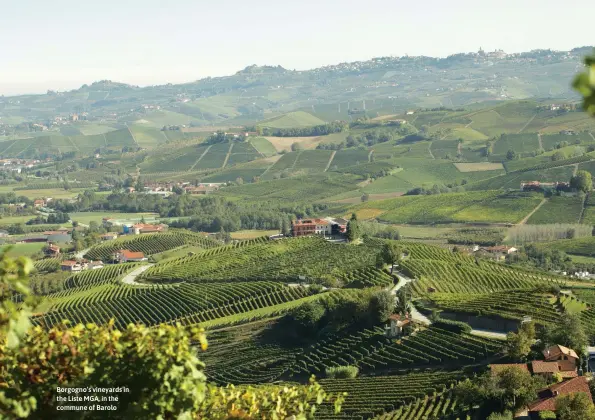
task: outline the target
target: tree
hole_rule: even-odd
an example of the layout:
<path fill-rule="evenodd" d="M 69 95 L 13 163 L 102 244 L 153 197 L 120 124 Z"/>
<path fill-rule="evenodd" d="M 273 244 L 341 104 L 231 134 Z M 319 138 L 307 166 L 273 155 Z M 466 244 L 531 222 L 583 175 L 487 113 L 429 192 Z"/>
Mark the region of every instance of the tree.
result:
<path fill-rule="evenodd" d="M 583 96 L 583 101 L 582 108 L 587 112 L 593 116 L 595 116 L 595 54 L 585 57 L 584 63 L 586 67 L 585 71 L 576 76 L 573 82 L 573 88 Z"/>
<path fill-rule="evenodd" d="M 385 290 L 374 293 L 370 299 L 370 304 L 369 309 L 371 316 L 375 324 L 385 323 L 393 311 L 393 307 L 394 299 L 390 292 Z"/>
<path fill-rule="evenodd" d="M 587 171 L 583 170 L 578 170 L 576 175 L 571 178 L 570 183 L 571 188 L 573 188 L 586 193 L 592 190 L 593 188 L 592 182 L 592 178 L 591 174 Z"/>
<path fill-rule="evenodd" d="M 560 318 L 558 322 L 554 325 L 549 325 L 544 328 L 539 335 L 540 343 L 544 348 L 551 345 L 559 344 L 570 348 L 576 351 L 579 356 L 583 355 L 588 344 L 588 339 L 580 320 L 580 317 L 575 314 L 564 313 Z"/>
<path fill-rule="evenodd" d="M 357 217 L 356 213 L 352 213 L 352 215 L 347 225 L 347 232 L 346 232 L 348 240 L 352 242 L 356 240 L 360 237 L 360 231 L 357 219 Z"/>
<path fill-rule="evenodd" d="M 515 160 L 517 157 L 517 155 L 515 151 L 511 149 L 509 151 L 508 149 L 506 156 L 507 160 Z"/>
<path fill-rule="evenodd" d="M 557 418 L 560 420 L 595 420 L 595 407 L 586 393 L 579 392 L 560 396 L 555 401 Z"/>
<path fill-rule="evenodd" d="M 385 263 L 391 265 L 391 275 L 393 272 L 394 265 L 398 265 L 402 258 L 404 251 L 400 245 L 393 243 L 386 243 L 383 247 L 381 253 L 383 259 Z"/>
<path fill-rule="evenodd" d="M 507 340 L 506 349 L 508 356 L 515 360 L 524 361 L 531 351 L 531 347 L 535 339 L 535 327 L 532 322 L 528 322 L 522 324 L 517 333 L 511 332 L 507 333 Z"/>
<path fill-rule="evenodd" d="M 298 152 L 296 151 L 301 151 L 303 148 L 301 144 L 300 143 L 294 142 L 291 146 L 291 151 Z"/>
<path fill-rule="evenodd" d="M 563 151 L 557 151 L 551 156 L 551 160 L 554 161 L 558 161 L 566 159 L 566 156 Z"/>
<path fill-rule="evenodd" d="M 512 412 L 508 411 L 504 411 L 506 412 L 498 413 L 493 413 L 486 419 L 489 420 L 513 420 L 513 416 Z"/>
<path fill-rule="evenodd" d="M 397 291 L 396 296 L 396 301 L 395 312 L 400 315 L 404 316 L 411 313 L 411 297 L 403 287 Z"/>
<path fill-rule="evenodd" d="M 502 393 L 501 400 L 508 409 L 517 409 L 525 406 L 537 398 L 537 390 L 542 385 L 535 381 L 529 372 L 513 366 L 503 369 L 497 376 L 497 380 L 496 384 Z"/>
<path fill-rule="evenodd" d="M 361 196 L 361 201 L 363 202 L 367 202 L 369 199 L 369 194 L 365 193 Z"/>

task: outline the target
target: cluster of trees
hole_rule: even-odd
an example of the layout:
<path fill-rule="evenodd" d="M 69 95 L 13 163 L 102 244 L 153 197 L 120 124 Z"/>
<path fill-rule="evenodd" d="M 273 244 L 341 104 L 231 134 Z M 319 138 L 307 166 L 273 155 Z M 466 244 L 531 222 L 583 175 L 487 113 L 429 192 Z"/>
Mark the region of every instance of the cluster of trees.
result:
<path fill-rule="evenodd" d="M 400 233 L 395 227 L 388 225 L 381 224 L 374 220 L 375 221 L 359 221 L 358 224 L 359 231 L 362 237 L 368 236 L 381 238 L 388 239 L 397 240 L 401 239 Z"/>
<path fill-rule="evenodd" d="M 548 271 L 553 270 L 567 270 L 572 263 L 572 259 L 563 251 L 556 249 L 547 249 L 541 248 L 533 244 L 529 244 L 525 246 L 518 252 L 506 255 L 506 263 L 520 265 L 535 267 Z"/>
<path fill-rule="evenodd" d="M 590 172 L 583 170 L 578 170 L 575 175 L 571 177 L 570 183 L 570 187 L 579 191 L 586 193 L 592 191 L 593 185 L 592 176 Z"/>
<path fill-rule="evenodd" d="M 324 335 L 331 334 L 346 328 L 367 328 L 375 326 L 386 321 L 393 312 L 394 308 L 394 297 L 387 291 L 377 291 L 366 289 L 353 294 L 343 295 L 337 300 L 331 299 L 323 299 L 309 302 L 293 310 L 287 317 L 281 328 L 294 335 L 294 340 L 319 338 Z M 287 324 L 296 328 L 286 328 Z"/>
<path fill-rule="evenodd" d="M 238 134 L 230 133 L 226 133 L 222 131 L 219 130 L 214 134 L 207 137 L 203 144 L 211 145 L 219 143 L 222 143 L 234 141 L 238 141 L 238 137 L 234 137 L 238 135 Z"/>
<path fill-rule="evenodd" d="M 59 212 L 54 213 L 50 213 L 47 217 L 39 216 L 36 217 L 27 221 L 25 225 L 48 224 L 59 224 L 68 223 L 71 217 L 67 213 Z"/>
<path fill-rule="evenodd" d="M 434 184 L 430 189 L 422 187 L 417 187 L 407 191 L 405 195 L 433 195 L 445 193 L 456 192 L 462 192 L 466 191 L 464 186 L 469 182 L 464 178 L 460 183 L 460 184 L 456 181 L 452 183 L 446 184 Z"/>
<path fill-rule="evenodd" d="M 445 235 L 449 244 L 473 245 L 488 246 L 493 246 L 502 242 L 504 238 L 504 231 L 500 229 L 482 228 L 463 228 L 451 233 Z"/>
<path fill-rule="evenodd" d="M 348 126 L 348 124 L 342 121 L 337 121 L 329 123 L 310 127 L 292 128 L 276 128 L 257 126 L 256 129 L 259 135 L 282 137 L 298 137 L 321 136 L 344 131 Z"/>

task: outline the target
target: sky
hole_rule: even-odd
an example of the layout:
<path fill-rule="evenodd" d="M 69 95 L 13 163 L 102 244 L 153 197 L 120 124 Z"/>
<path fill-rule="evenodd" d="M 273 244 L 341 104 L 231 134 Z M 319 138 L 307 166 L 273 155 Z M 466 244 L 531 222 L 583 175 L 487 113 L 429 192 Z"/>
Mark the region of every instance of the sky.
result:
<path fill-rule="evenodd" d="M 462 0 L 427 0 L 423 1 L 383 0 L 304 0 L 288 2 L 283 0 L 139 0 L 18 0 L 0 0 L 0 94 L 8 95 L 74 89 L 86 83 L 105 79 L 142 86 L 193 81 L 204 77 L 230 75 L 249 65 L 280 65 L 289 69 L 303 70 L 342 62 L 364 60 L 380 56 L 422 55 L 443 57 L 453 53 L 500 49 L 510 53 L 542 48 L 565 50 L 594 43 L 592 26 L 580 17 L 595 15 L 595 2 L 591 0 L 501 0 L 497 2 Z"/>

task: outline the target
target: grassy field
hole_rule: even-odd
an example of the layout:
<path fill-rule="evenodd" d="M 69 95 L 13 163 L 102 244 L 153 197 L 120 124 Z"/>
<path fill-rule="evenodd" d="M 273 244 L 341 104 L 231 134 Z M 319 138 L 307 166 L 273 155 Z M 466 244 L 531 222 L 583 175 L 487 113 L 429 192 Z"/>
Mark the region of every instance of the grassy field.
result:
<path fill-rule="evenodd" d="M 317 145 L 324 137 L 274 137 L 269 136 L 263 138 L 271 143 L 277 152 L 287 151 L 286 152 L 291 151 L 291 144 L 298 143 L 304 149 L 314 149 Z"/>
<path fill-rule="evenodd" d="M 2 226 L 6 226 L 14 224 L 23 224 L 27 222 L 27 221 L 36 217 L 35 215 L 24 215 L 22 216 L 14 216 L 4 217 L 0 218 L 0 225 Z"/>
<path fill-rule="evenodd" d="M 488 171 L 501 171 L 505 169 L 501 163 L 496 163 L 484 162 L 482 163 L 454 163 L 455 167 L 461 172 L 467 172 Z"/>
<path fill-rule="evenodd" d="M 244 240 L 256 238 L 263 236 L 269 236 L 274 235 L 280 232 L 277 230 L 239 230 L 241 231 L 231 232 L 232 239 Z"/>
<path fill-rule="evenodd" d="M 0 247 L 0 252 L 3 252 L 10 247 L 10 251 L 7 252 L 10 257 L 27 256 L 31 256 L 41 251 L 46 244 L 47 243 L 41 242 L 35 242 L 33 243 L 26 243 L 10 245 L 4 245 Z"/>
<path fill-rule="evenodd" d="M 277 128 L 281 129 L 286 128 L 293 128 L 310 127 L 325 124 L 325 121 L 320 119 L 309 113 L 302 111 L 294 111 L 266 120 L 260 122 L 259 125 L 264 127 Z"/>
<path fill-rule="evenodd" d="M 147 222 L 151 222 L 155 220 L 158 214 L 154 213 L 128 213 L 106 212 L 75 212 L 69 214 L 72 220 L 87 225 L 92 221 L 98 222 L 100 225 L 104 217 L 111 218 L 118 220 L 122 220 L 139 221 L 144 217 Z"/>

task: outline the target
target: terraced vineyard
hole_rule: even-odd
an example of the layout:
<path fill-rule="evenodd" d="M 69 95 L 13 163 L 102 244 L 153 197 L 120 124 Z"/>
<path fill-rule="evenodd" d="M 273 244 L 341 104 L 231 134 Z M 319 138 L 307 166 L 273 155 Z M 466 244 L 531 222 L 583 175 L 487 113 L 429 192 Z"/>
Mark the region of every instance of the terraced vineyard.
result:
<path fill-rule="evenodd" d="M 81 289 L 68 295 L 66 300 L 64 294 L 49 297 L 53 304 L 50 310 L 34 319 L 34 323 L 50 327 L 65 319 L 84 324 L 90 322 L 103 324 L 115 317 L 117 328 L 125 328 L 127 324 L 139 322 L 150 326 L 162 323 L 180 322 L 184 324 L 194 324 L 226 316 L 250 311 L 287 302 L 308 296 L 307 288 L 285 286 L 276 282 L 257 282 L 206 284 L 195 284 L 183 283 L 178 285 L 141 287 L 118 284 L 105 284 L 108 280 L 96 281 L 100 285 L 92 289 Z"/>
<path fill-rule="evenodd" d="M 375 209 L 376 218 L 382 221 L 392 223 L 441 223 L 471 221 L 478 222 L 506 222 L 515 223 L 519 221 L 536 207 L 542 199 L 537 194 L 521 193 L 503 193 L 496 191 L 485 191 L 422 196 L 408 196 L 376 202 L 370 202 L 356 206 L 352 209 L 357 213 L 365 209 Z"/>
<path fill-rule="evenodd" d="M 372 330 L 365 330 L 357 332 L 349 332 L 340 336 L 332 336 L 319 341 L 299 354 L 295 356 L 295 361 L 290 369 L 294 374 L 323 373 L 329 368 L 344 365 L 358 366 L 361 372 L 372 373 L 380 371 L 390 372 L 400 369 L 421 366 L 453 364 L 453 363 L 470 364 L 483 360 L 501 350 L 502 344 L 496 341 L 477 337 L 464 333 L 459 334 L 433 327 L 419 331 L 416 334 L 397 341 L 389 339 L 385 336 L 383 328 L 378 327 Z"/>
<path fill-rule="evenodd" d="M 299 238 L 296 239 L 266 242 L 234 248 L 229 248 L 223 253 L 217 249 L 192 256 L 157 264 L 142 275 L 143 280 L 155 283 L 178 281 L 209 282 L 220 281 L 242 281 L 262 279 L 291 282 L 300 281 L 300 275 L 311 281 L 317 279 L 328 273 L 346 274 L 345 261 L 349 261 L 349 271 L 368 266 L 373 266 L 375 257 L 378 250 L 370 246 L 349 247 L 339 244 L 332 244 L 321 238 Z M 362 272 L 358 278 L 364 281 L 370 275 Z M 353 277 L 345 280 L 356 281 Z"/>
<path fill-rule="evenodd" d="M 411 419 L 428 420 L 442 418 L 448 419 L 455 418 L 465 418 L 465 412 L 451 391 L 446 392 L 433 396 L 425 396 L 409 404 L 401 406 L 396 410 L 376 417 L 376 420 L 407 420 Z"/>
<path fill-rule="evenodd" d="M 143 234 L 139 236 L 133 235 L 120 238 L 97 245 L 91 248 L 84 257 L 95 260 L 111 261 L 114 255 L 118 250 L 127 249 L 136 252 L 142 252 L 148 255 L 159 253 L 188 244 L 190 244 L 204 248 L 213 248 L 221 245 L 212 239 L 199 234 L 195 234 L 187 231 L 173 231 L 165 233 Z"/>
<path fill-rule="evenodd" d="M 413 373 L 404 375 L 363 377 L 352 379 L 323 379 L 319 381 L 325 390 L 330 393 L 347 392 L 348 396 L 342 406 L 342 412 L 338 415 L 334 413 L 330 404 L 323 405 L 316 414 L 316 419 L 348 419 L 369 418 L 396 410 L 404 406 L 408 406 L 421 398 L 448 390 L 464 377 L 464 373 L 460 371 L 434 371 L 426 373 Z"/>
<path fill-rule="evenodd" d="M 560 314 L 550 301 L 552 295 L 527 291 L 506 291 L 501 292 L 472 295 L 461 293 L 431 293 L 426 296 L 437 308 L 447 311 L 470 314 L 480 316 L 496 316 L 509 319 L 520 320 L 525 316 L 529 316 L 536 322 L 543 324 L 553 323 L 559 320 Z"/>

